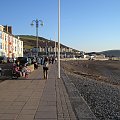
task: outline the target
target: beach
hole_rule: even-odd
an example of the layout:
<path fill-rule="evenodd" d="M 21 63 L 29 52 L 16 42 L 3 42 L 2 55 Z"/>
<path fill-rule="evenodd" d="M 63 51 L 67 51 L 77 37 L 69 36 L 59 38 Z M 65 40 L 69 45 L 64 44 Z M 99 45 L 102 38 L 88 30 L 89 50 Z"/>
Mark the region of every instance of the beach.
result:
<path fill-rule="evenodd" d="M 71 61 L 61 61 L 61 65 L 69 79 L 69 82 L 71 82 L 79 92 L 80 95 L 82 96 L 89 106 L 91 110 L 94 114 L 99 120 L 119 120 L 120 118 L 120 61 L 94 61 L 86 60 L 88 61 L 81 60 L 83 61 L 74 60 Z M 77 111 L 79 105 L 76 106 L 74 103 L 73 108 Z M 76 115 L 78 115 L 80 113 L 76 112 Z M 74 102 L 75 104 L 75 101 L 71 101 Z"/>

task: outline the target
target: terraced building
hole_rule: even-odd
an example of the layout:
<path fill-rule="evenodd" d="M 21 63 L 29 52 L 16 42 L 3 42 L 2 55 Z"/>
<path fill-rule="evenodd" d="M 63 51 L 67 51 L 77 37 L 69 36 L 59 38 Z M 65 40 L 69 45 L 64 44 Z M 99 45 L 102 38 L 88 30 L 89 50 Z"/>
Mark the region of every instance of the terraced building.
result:
<path fill-rule="evenodd" d="M 20 40 L 19 37 L 15 37 L 12 33 L 12 27 L 10 26 L 6 26 L 0 25 L 0 56 L 5 56 L 11 58 L 22 57 L 23 55 L 23 41 Z"/>

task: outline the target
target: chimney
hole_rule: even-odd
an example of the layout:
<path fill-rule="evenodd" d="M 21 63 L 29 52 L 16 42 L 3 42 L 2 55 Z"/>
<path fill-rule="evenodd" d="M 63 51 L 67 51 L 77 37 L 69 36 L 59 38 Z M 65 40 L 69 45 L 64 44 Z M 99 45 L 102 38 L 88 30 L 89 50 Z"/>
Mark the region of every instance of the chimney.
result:
<path fill-rule="evenodd" d="M 6 31 L 8 33 L 12 34 L 12 26 L 6 26 L 8 25 L 4 26 L 4 31 Z"/>
<path fill-rule="evenodd" d="M 4 26 L 4 31 L 7 32 L 8 32 L 8 26 L 6 26 L 8 25 Z"/>
<path fill-rule="evenodd" d="M 8 26 L 8 31 L 11 35 L 12 33 L 12 26 Z"/>

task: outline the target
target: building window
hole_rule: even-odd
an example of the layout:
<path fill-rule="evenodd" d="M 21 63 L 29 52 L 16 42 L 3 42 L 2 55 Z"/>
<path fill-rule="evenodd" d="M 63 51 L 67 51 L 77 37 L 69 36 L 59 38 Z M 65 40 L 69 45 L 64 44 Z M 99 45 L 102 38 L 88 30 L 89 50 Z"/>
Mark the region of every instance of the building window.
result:
<path fill-rule="evenodd" d="M 0 43 L 0 49 L 2 49 L 2 43 Z"/>
<path fill-rule="evenodd" d="M 7 39 L 6 34 L 5 36 L 5 42 Z"/>
<path fill-rule="evenodd" d="M 5 46 L 5 50 L 7 50 L 6 44 Z"/>

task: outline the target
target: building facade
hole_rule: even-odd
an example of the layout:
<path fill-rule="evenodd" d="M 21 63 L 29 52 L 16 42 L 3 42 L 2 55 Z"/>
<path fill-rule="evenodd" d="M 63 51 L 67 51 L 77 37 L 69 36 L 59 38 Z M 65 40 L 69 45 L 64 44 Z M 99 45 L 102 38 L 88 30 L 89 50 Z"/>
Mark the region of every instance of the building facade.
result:
<path fill-rule="evenodd" d="M 58 50 L 58 46 L 55 42 L 51 41 L 53 42 L 47 42 L 47 45 L 46 42 L 39 42 L 38 47 L 39 45 L 38 52 L 39 56 L 43 55 L 56 56 L 57 56 Z M 65 45 L 61 45 L 60 48 L 60 53 L 61 57 L 64 57 L 71 56 L 71 58 L 74 52 L 74 50 L 72 48 L 64 46 Z M 24 52 L 25 56 L 36 56 L 37 50 L 37 48 L 35 47 L 29 50 L 27 49 L 24 49 Z"/>
<path fill-rule="evenodd" d="M 17 39 L 12 33 L 12 27 L 10 26 L 4 26 L 0 25 L 0 56 L 5 56 L 10 58 L 23 57 L 23 41 L 20 40 L 19 37 Z"/>

